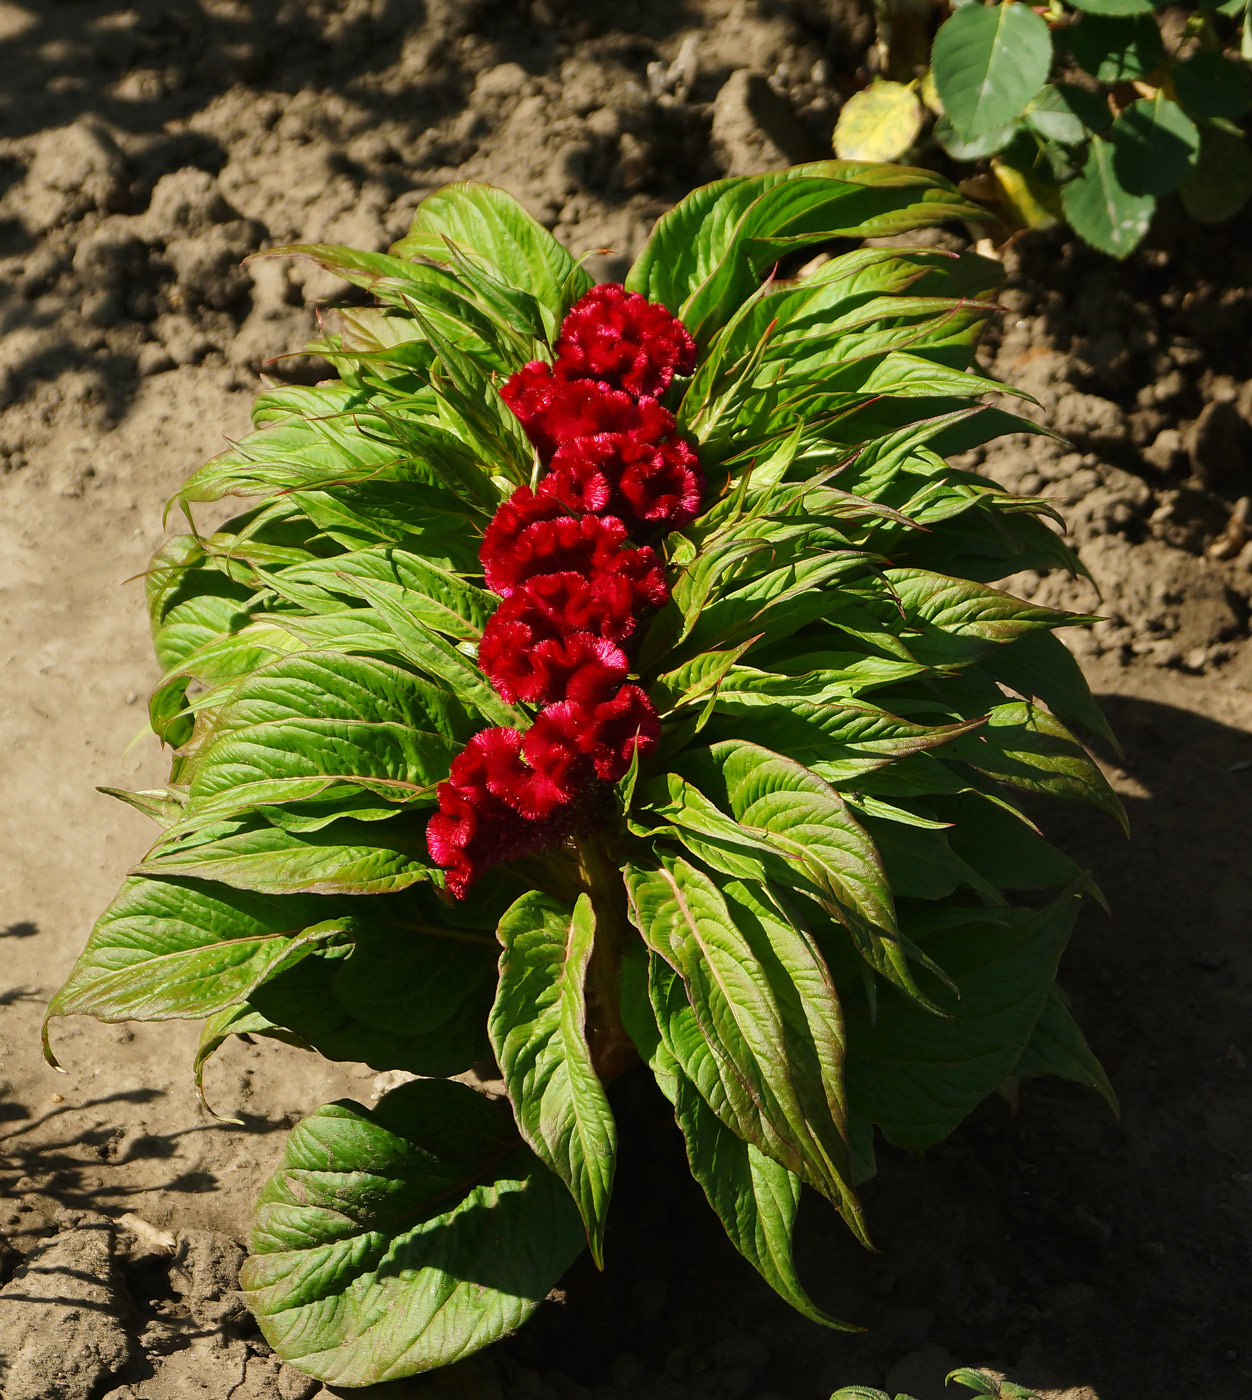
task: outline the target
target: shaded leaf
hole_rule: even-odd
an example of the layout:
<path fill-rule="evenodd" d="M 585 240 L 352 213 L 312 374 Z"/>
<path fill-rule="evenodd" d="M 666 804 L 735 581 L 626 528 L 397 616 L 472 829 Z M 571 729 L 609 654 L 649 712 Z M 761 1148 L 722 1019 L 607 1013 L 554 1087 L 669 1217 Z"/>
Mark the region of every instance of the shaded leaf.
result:
<path fill-rule="evenodd" d="M 595 937 L 595 920 L 589 895 L 580 895 L 573 907 L 534 890 L 515 902 L 500 921 L 498 934 L 502 947 L 498 990 L 488 1029 L 520 1131 L 542 1162 L 566 1183 L 583 1219 L 592 1255 L 598 1267 L 603 1267 L 604 1228 L 616 1161 L 616 1127 L 587 1045 L 585 979 Z"/>
<path fill-rule="evenodd" d="M 515 1138 L 511 1125 L 485 1099 L 459 1083 L 420 1079 L 390 1092 L 372 1111 L 348 1100 L 326 1106 L 302 1121 L 288 1138 L 283 1161 L 259 1196 L 249 1256 L 240 1275 L 245 1298 L 268 1341 L 281 1358 L 328 1384 L 361 1386 L 425 1371 L 470 1354 L 519 1325 L 546 1295 L 584 1243 L 577 1215 L 559 1181 Z"/>

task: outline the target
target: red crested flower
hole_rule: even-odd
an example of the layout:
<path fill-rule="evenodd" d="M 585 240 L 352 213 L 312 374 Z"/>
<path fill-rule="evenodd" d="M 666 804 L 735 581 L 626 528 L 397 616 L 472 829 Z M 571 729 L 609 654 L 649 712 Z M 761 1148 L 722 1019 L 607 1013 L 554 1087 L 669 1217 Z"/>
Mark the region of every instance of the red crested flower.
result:
<path fill-rule="evenodd" d="M 616 695 L 592 706 L 583 740 L 583 750 L 592 758 L 597 777 L 612 782 L 619 780 L 628 770 L 637 747 L 641 759 L 654 749 L 660 737 L 660 723 L 656 708 L 642 688 L 636 685 L 623 685 Z"/>
<path fill-rule="evenodd" d="M 572 801 L 592 776 L 593 766 L 591 758 L 583 752 L 581 745 L 589 709 L 567 699 L 547 706 L 541 711 L 523 738 L 523 752 L 532 767 Z"/>
<path fill-rule="evenodd" d="M 623 548 L 627 535 L 626 527 L 617 517 L 588 515 L 577 519 L 560 513 L 552 518 L 533 519 L 513 535 L 506 524 L 497 531 L 495 522 L 487 529 L 480 555 L 488 588 L 506 598 L 531 577 L 561 573 L 577 573 L 592 581 L 599 575 L 623 576 L 631 581 L 643 605 L 658 605 L 667 599 L 663 564 L 651 549 Z M 521 488 L 513 495 L 530 497 L 518 518 L 535 508 L 529 488 Z M 543 497 L 543 507 L 548 510 L 562 510 L 560 503 Z"/>
<path fill-rule="evenodd" d="M 614 561 L 610 571 L 601 586 L 607 594 L 617 589 L 618 605 L 628 589 L 631 600 L 631 611 L 638 612 L 650 607 L 661 607 L 669 600 L 670 592 L 666 579 L 664 562 L 650 546 L 620 550 Z"/>
<path fill-rule="evenodd" d="M 595 435 L 565 444 L 554 454 L 549 473 L 541 480 L 537 495 L 556 499 L 571 510 L 595 511 L 608 510 L 634 527 L 673 530 L 688 524 L 699 514 L 703 484 L 695 452 L 681 439 L 655 443 L 634 432 Z"/>
<path fill-rule="evenodd" d="M 557 369 L 570 377 L 599 380 L 636 397 L 659 395 L 667 389 L 675 374 L 691 374 L 696 364 L 696 347 L 687 329 L 664 306 L 647 301 L 642 295 L 627 292 L 618 284 L 606 283 L 595 286 L 574 304 L 564 319 L 555 348 Z"/>
<path fill-rule="evenodd" d="M 623 642 L 635 630 L 634 591 L 626 580 L 600 574 L 591 580 L 578 573 L 567 571 L 532 578 L 516 588 L 499 605 L 491 621 L 501 624 L 523 622 L 536 638 L 567 635 L 577 631 L 589 631 L 613 642 Z"/>
<path fill-rule="evenodd" d="M 606 690 L 611 693 L 624 682 L 629 667 L 625 654 L 610 641 L 599 638 L 589 631 L 575 631 L 563 636 L 549 636 L 520 621 L 498 622 L 495 616 L 486 624 L 478 651 L 478 664 L 505 701 L 544 704 L 565 698 L 582 699 Z"/>
<path fill-rule="evenodd" d="M 517 729 L 493 728 L 475 734 L 451 763 L 450 784 L 459 792 L 476 803 L 480 811 L 490 815 L 494 809 L 488 797 L 528 820 L 547 818 L 567 795 L 556 791 L 546 779 L 528 766 L 523 757 L 523 737 Z M 523 851 L 506 851 L 502 848 L 500 860 Z"/>
<path fill-rule="evenodd" d="M 509 378 L 501 388 L 502 397 L 521 423 L 545 465 L 562 443 L 595 433 L 637 430 L 655 441 L 675 432 L 674 417 L 651 397 L 637 401 L 630 395 L 593 380 L 568 378 L 543 362 L 532 362 Z"/>

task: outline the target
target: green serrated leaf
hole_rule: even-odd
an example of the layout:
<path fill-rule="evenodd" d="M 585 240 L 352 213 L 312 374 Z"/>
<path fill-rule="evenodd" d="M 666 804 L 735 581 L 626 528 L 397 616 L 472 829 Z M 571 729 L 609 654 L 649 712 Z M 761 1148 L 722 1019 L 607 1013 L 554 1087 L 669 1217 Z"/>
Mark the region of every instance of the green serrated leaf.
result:
<path fill-rule="evenodd" d="M 994 6 L 968 5 L 954 12 L 937 31 L 932 52 L 932 71 L 943 109 L 958 133 L 969 142 L 1018 117 L 1045 81 L 1052 58 L 1051 38 L 1045 21 L 1026 5 L 1005 0 Z"/>
<path fill-rule="evenodd" d="M 200 1018 L 242 1000 L 270 971 L 307 953 L 313 945 L 345 926 L 351 915 L 343 903 L 309 896 L 274 898 L 193 880 L 131 878 L 96 925 L 69 978 L 53 999 L 48 1016 L 90 1014 L 102 1020 Z"/>
<path fill-rule="evenodd" d="M 817 885 L 830 911 L 845 925 L 859 953 L 874 969 L 913 995 L 918 995 L 898 933 L 889 886 L 873 843 L 831 786 L 802 765 L 749 742 L 727 741 L 693 755 L 688 770 L 705 793 L 732 814 L 740 825 L 795 862 L 807 879 Z"/>
<path fill-rule="evenodd" d="M 707 1105 L 661 1041 L 643 986 L 642 959 L 628 958 L 624 967 L 623 1007 L 638 1003 L 638 1011 L 628 1023 L 634 1041 L 675 1110 L 675 1118 L 684 1136 L 691 1171 L 737 1250 L 784 1300 L 811 1321 L 840 1330 L 860 1330 L 829 1316 L 815 1305 L 797 1276 L 791 1242 L 801 1189 L 800 1179 L 727 1129 Z M 636 991 L 628 985 L 637 976 L 641 985 Z"/>
<path fill-rule="evenodd" d="M 1197 165 L 1179 186 L 1178 194 L 1188 214 L 1202 223 L 1218 223 L 1230 218 L 1244 206 L 1252 195 L 1252 154 L 1246 136 L 1239 130 L 1216 124 L 1205 124 L 1201 131 L 1201 147 Z"/>
<path fill-rule="evenodd" d="M 1103 84 L 1110 85 L 1146 78 L 1164 59 L 1164 46 L 1161 32 L 1155 17 L 1147 14 L 1116 16 L 1088 13 L 1064 31 L 1066 45 L 1079 65 Z"/>
<path fill-rule="evenodd" d="M 1125 107 L 1109 130 L 1108 139 L 1112 143 L 1115 174 L 1122 188 L 1134 195 L 1162 195 L 1177 188 L 1197 159 L 1200 147 L 1200 133 L 1195 124 L 1179 105 L 1158 92 L 1154 98 L 1138 100 Z"/>
<path fill-rule="evenodd" d="M 877 1124 L 889 1142 L 920 1152 L 945 1138 L 1016 1064 L 1040 1017 L 1080 903 L 1079 893 L 1068 891 L 1044 910 L 948 910 L 935 915 L 931 932 L 914 931 L 924 951 L 956 982 L 960 996 L 943 993 L 950 1018 L 938 1018 L 887 988 L 880 997 L 874 1019 L 863 1008 L 849 1009 L 850 1043 L 847 1071 L 850 1101 L 855 1113 Z"/>
<path fill-rule="evenodd" d="M 1116 149 L 1110 140 L 1097 136 L 1092 139 L 1082 173 L 1063 187 L 1061 198 L 1066 217 L 1079 236 L 1098 250 L 1119 258 L 1125 257 L 1137 247 L 1147 232 L 1155 210 L 1155 196 L 1132 194 L 1119 183 L 1116 170 Z"/>
<path fill-rule="evenodd" d="M 302 1121 L 288 1138 L 283 1163 L 261 1191 L 252 1236 L 252 1253 L 240 1273 L 244 1296 L 269 1343 L 283 1360 L 329 1385 L 363 1386 L 414 1374 L 463 1358 L 518 1326 L 539 1304 L 584 1243 L 578 1216 L 561 1184 L 515 1137 L 511 1126 L 487 1100 L 461 1084 L 423 1079 L 391 1091 L 372 1111 L 348 1100 L 328 1105 Z"/>
<path fill-rule="evenodd" d="M 603 1267 L 604 1228 L 616 1161 L 616 1127 L 605 1093 L 594 1068 L 585 1033 L 587 1007 L 584 986 L 595 937 L 595 921 L 590 898 L 585 893 L 571 906 L 536 891 L 519 898 L 501 919 L 498 934 L 502 947 L 498 991 L 488 1026 L 493 1046 L 521 1134 L 545 1165 L 565 1182 L 582 1216 L 591 1253 L 598 1267 Z"/>

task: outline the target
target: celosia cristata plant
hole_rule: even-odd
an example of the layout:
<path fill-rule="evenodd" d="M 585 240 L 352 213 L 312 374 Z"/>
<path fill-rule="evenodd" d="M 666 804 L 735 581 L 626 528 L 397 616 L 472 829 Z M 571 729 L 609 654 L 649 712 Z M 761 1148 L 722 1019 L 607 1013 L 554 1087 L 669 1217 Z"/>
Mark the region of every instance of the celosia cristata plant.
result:
<path fill-rule="evenodd" d="M 661 220 L 622 286 L 598 285 L 516 202 L 489 186 L 456 185 L 428 198 L 390 256 L 322 246 L 296 249 L 373 292 L 377 307 L 342 311 L 338 331 L 314 345 L 340 376 L 315 387 L 270 387 L 257 399 L 256 432 L 196 473 L 177 496 L 182 506 L 237 495 L 253 504 L 211 535 L 182 534 L 159 552 L 147 581 L 161 678 L 150 703 L 152 727 L 176 750 L 167 788 L 125 796 L 164 828 L 97 927 L 50 1014 L 90 1013 L 107 1020 L 206 1017 L 198 1068 L 231 1034 L 263 1035 L 416 1078 L 369 1107 L 339 1101 L 303 1120 L 260 1199 L 243 1290 L 275 1350 L 311 1374 L 347 1386 L 403 1375 L 462 1357 L 522 1322 L 585 1244 L 602 1261 L 617 1149 L 610 1082 L 649 1070 L 673 1105 L 696 1177 L 737 1248 L 779 1293 L 813 1320 L 839 1327 L 809 1298 L 792 1264 L 791 1233 L 802 1184 L 819 1191 L 865 1239 L 856 1186 L 873 1171 L 875 1134 L 910 1149 L 936 1143 L 1005 1078 L 1055 1072 L 1108 1089 L 1053 979 L 1088 877 L 1021 813 L 1022 793 L 1085 799 L 1119 817 L 1118 802 L 1067 725 L 1103 728 L 1080 672 L 1053 630 L 1080 620 L 990 587 L 1012 571 L 1074 565 L 1043 506 L 946 464 L 946 455 L 1027 426 L 986 399 L 1000 387 L 969 372 L 972 339 L 1000 269 L 973 254 L 843 242 L 979 216 L 947 183 L 922 171 L 833 162 L 703 187 Z M 507 1103 L 450 1079 L 494 1054 Z M 787 277 L 812 247 L 836 252 Z"/>

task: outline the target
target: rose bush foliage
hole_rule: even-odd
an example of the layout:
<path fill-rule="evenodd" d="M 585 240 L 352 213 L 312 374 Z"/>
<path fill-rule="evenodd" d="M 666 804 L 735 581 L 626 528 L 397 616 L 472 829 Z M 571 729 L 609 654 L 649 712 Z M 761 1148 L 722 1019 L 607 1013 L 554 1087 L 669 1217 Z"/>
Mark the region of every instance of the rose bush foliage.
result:
<path fill-rule="evenodd" d="M 1019 600 L 991 585 L 1017 570 L 1077 567 L 1039 500 L 1016 498 L 944 459 L 1006 431 L 1037 431 L 988 400 L 1000 387 L 970 371 L 972 339 L 997 284 L 997 264 L 928 247 L 858 243 L 977 215 L 949 184 L 921 170 L 831 162 L 701 188 L 661 220 L 621 287 L 593 284 L 583 268 L 503 192 L 453 185 L 419 205 L 411 232 L 386 256 L 324 245 L 295 248 L 374 295 L 313 346 L 338 376 L 313 387 L 269 385 L 256 400 L 255 432 L 190 477 L 178 505 L 245 497 L 245 509 L 208 536 L 191 528 L 160 550 L 146 581 L 161 676 L 150 701 L 151 726 L 175 751 L 166 788 L 122 795 L 162 829 L 98 925 L 49 1015 L 205 1020 L 196 1070 L 232 1035 L 263 1036 L 417 1077 L 368 1108 L 348 1100 L 317 1109 L 290 1134 L 283 1163 L 262 1192 L 242 1287 L 278 1354 L 323 1380 L 354 1386 L 424 1370 L 466 1355 L 525 1320 L 585 1244 L 602 1263 L 617 1144 L 608 1086 L 622 1072 L 650 1073 L 673 1105 L 695 1176 L 741 1254 L 799 1311 L 835 1327 L 797 1278 L 790 1241 L 802 1184 L 817 1190 L 866 1239 L 855 1187 L 874 1171 L 874 1137 L 915 1150 L 937 1142 L 1006 1077 L 1058 1073 L 1111 1093 L 1054 979 L 1088 877 L 1021 810 L 1037 794 L 1087 801 L 1121 819 L 1118 801 L 1068 726 L 1104 733 L 1103 721 L 1056 629 L 1085 620 Z M 453 1078 L 493 1055 L 508 1097 L 500 1104 Z M 836 254 L 784 275 L 817 246 Z"/>

